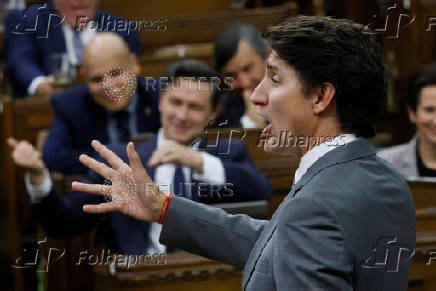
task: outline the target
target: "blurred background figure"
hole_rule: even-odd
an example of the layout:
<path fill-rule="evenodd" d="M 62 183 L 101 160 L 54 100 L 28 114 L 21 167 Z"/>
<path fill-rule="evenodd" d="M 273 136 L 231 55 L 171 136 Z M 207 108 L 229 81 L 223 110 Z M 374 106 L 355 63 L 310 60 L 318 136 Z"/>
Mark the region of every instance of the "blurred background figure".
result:
<path fill-rule="evenodd" d="M 405 144 L 395 146 L 382 150 L 377 154 L 388 161 L 406 178 L 415 179 L 419 177 L 436 177 L 436 62 L 424 67 L 412 76 L 410 80 L 408 94 L 408 112 L 410 121 L 416 125 L 416 134 L 411 141 Z"/>
<path fill-rule="evenodd" d="M 54 119 L 43 150 L 43 159 L 49 171 L 57 171 L 64 174 L 83 174 L 86 168 L 79 162 L 78 157 L 83 153 L 93 155 L 90 143 L 93 139 L 98 139 L 104 144 L 112 142 L 126 142 L 132 136 L 142 133 L 156 132 L 159 128 L 158 95 L 157 89 L 152 86 L 147 87 L 143 78 L 136 77 L 140 70 L 135 56 L 131 54 L 126 43 L 119 35 L 109 32 L 97 34 L 85 47 L 83 53 L 83 68 L 86 84 L 77 85 L 69 88 L 53 96 L 51 103 L 54 110 Z"/>
<path fill-rule="evenodd" d="M 209 83 L 210 77 L 217 77 L 210 68 L 202 63 L 192 60 L 183 60 L 175 63 L 168 68 L 166 76 L 178 80 L 175 88 L 169 86 L 161 91 L 159 105 L 162 122 L 162 127 L 157 134 L 148 141 L 136 144 L 136 148 L 148 173 L 162 190 L 185 198 L 204 203 L 233 202 L 270 199 L 271 187 L 267 178 L 257 171 L 243 143 L 239 141 L 220 140 L 218 144 L 210 146 L 201 137 L 204 127 L 219 113 L 218 100 L 219 96 Z M 26 187 L 33 206 L 34 213 L 50 236 L 56 238 L 67 238 L 90 230 L 105 219 L 105 215 L 90 215 L 83 212 L 82 208 L 84 204 L 100 204 L 105 198 L 75 191 L 63 196 L 57 195 L 50 177 L 38 151 L 27 141 L 18 141 L 11 138 L 7 141 L 13 150 L 12 156 L 15 163 L 27 170 Z M 109 214 L 105 238 L 111 250 L 125 254 L 135 254 L 165 252 L 165 247 L 158 242 L 161 225 L 139 221 L 117 212 Z M 127 163 L 126 143 L 114 143 L 107 146 Z M 91 170 L 84 177 L 83 182 L 99 184 L 105 179 Z M 128 185 L 123 197 L 111 196 L 111 200 L 129 203 L 129 191 Z M 207 78 L 198 87 L 185 78 Z M 81 161 L 88 165 L 91 158 L 81 155 Z M 100 156 L 99 161 L 104 162 Z"/>
<path fill-rule="evenodd" d="M 215 68 L 222 78 L 228 78 L 227 82 L 232 90 L 225 90 L 221 98 L 222 113 L 217 120 L 215 125 L 219 125 L 219 123 L 226 123 L 225 126 L 233 127 L 256 128 L 264 127 L 265 123 L 258 113 L 258 108 L 250 102 L 250 97 L 253 92 L 264 76 L 265 72 L 265 61 L 267 50 L 267 45 L 261 36 L 261 32 L 253 26 L 239 23 L 234 23 L 225 27 L 216 38 L 214 44 L 214 58 Z"/>
<path fill-rule="evenodd" d="M 22 98 L 30 96 L 50 96 L 75 77 L 74 69 L 82 63 L 83 48 L 96 33 L 107 30 L 114 31 L 127 41 L 130 51 L 140 56 L 141 50 L 136 30 L 128 32 L 122 29 L 115 29 L 115 23 L 119 18 L 106 12 L 97 9 L 100 0 L 54 0 L 44 4 L 32 5 L 25 10 L 12 10 L 6 18 L 4 42 L 6 74 L 12 86 L 14 98 Z M 105 25 L 98 29 L 83 24 L 92 19 L 106 19 Z"/>

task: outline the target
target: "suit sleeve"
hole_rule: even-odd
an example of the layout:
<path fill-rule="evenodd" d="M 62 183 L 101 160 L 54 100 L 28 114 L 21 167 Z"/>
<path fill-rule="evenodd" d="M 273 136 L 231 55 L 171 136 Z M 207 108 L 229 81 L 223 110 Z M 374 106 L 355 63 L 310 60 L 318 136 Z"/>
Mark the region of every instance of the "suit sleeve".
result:
<path fill-rule="evenodd" d="M 232 184 L 230 188 L 233 192 L 232 201 L 237 202 L 256 200 L 269 200 L 272 190 L 271 185 L 268 179 L 256 169 L 248 153 L 248 151 L 244 144 L 239 142 L 234 144 L 232 141 L 231 145 L 229 158 L 223 157 L 222 162 L 225 170 L 226 182 Z"/>
<path fill-rule="evenodd" d="M 45 164 L 50 171 L 57 171 L 66 174 L 79 174 L 86 173 L 87 169 L 79 160 L 79 156 L 83 153 L 91 156 L 95 155 L 90 145 L 86 147 L 80 148 L 74 147 L 74 143 L 72 139 L 72 133 L 73 129 L 71 124 L 55 106 L 54 119 L 49 134 L 43 148 L 43 160 Z"/>
<path fill-rule="evenodd" d="M 21 33 L 15 30 L 15 26 L 19 23 L 24 23 L 24 19 L 21 10 L 13 10 L 8 16 L 5 23 L 5 39 L 4 39 L 6 71 L 11 81 L 15 87 L 19 87 L 21 93 L 26 95 L 28 87 L 34 78 L 45 75 L 40 66 L 38 60 L 38 55 L 36 47 L 36 36 L 32 34 Z"/>
<path fill-rule="evenodd" d="M 353 270 L 353 262 L 346 248 L 344 234 L 341 227 L 333 213 L 313 199 L 305 198 L 296 198 L 293 202 L 284 207 L 278 219 L 275 242 L 272 259 L 274 271 L 274 278 L 277 290 L 353 290 L 351 274 Z"/>
<path fill-rule="evenodd" d="M 36 217 L 43 227 L 49 236 L 60 239 L 74 236 L 91 230 L 96 224 L 101 216 L 102 215 L 90 214 L 83 212 L 83 205 L 88 204 L 95 204 L 103 202 L 103 198 L 95 195 L 72 191 L 61 197 L 56 192 L 53 187 L 50 194 L 39 203 L 33 204 L 33 210 Z M 85 183 L 101 183 L 101 180 L 97 178 L 97 175 L 88 175 L 81 181 Z"/>
<path fill-rule="evenodd" d="M 171 201 L 166 215 L 164 221 L 160 238 L 160 242 L 170 247 L 178 248 L 210 258 L 226 262 L 242 269 L 246 262 L 250 253 L 267 222 L 262 220 L 253 219 L 245 215 L 230 215 L 221 209 L 216 208 L 178 197 L 173 197 Z"/>

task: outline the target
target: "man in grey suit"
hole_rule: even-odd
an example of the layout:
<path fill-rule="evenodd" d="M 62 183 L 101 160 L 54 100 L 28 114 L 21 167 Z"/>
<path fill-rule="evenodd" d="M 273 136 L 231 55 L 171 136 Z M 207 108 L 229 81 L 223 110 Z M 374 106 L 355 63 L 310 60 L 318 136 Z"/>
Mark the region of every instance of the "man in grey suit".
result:
<path fill-rule="evenodd" d="M 367 139 L 375 134 L 374 124 L 386 94 L 385 67 L 382 62 L 381 49 L 370 34 L 361 26 L 350 21 L 319 17 L 300 16 L 267 30 L 264 36 L 273 48 L 267 59 L 266 74 L 250 99 L 260 107 L 260 113 L 270 123 L 263 131 L 268 137 L 264 145 L 265 151 L 285 154 L 296 149 L 287 141 L 297 138 L 302 157 L 294 178 L 294 184 L 290 192 L 269 221 L 256 220 L 244 215 L 228 215 L 223 211 L 163 193 L 154 185 L 142 166 L 132 142 L 126 148 L 130 165 L 126 164 L 97 141 L 92 146 L 111 164 L 111 168 L 84 155 L 80 159 L 85 165 L 106 177 L 114 177 L 110 191 L 121 192 L 124 179 L 131 179 L 135 184 L 136 199 L 131 203 L 108 203 L 84 206 L 84 212 L 96 213 L 119 211 L 146 221 L 158 221 L 163 224 L 160 241 L 165 244 L 229 263 L 243 269 L 242 290 L 405 290 L 415 246 L 415 216 L 412 198 L 405 182 L 388 164 L 376 156 L 374 147 Z M 107 193 L 107 186 L 76 183 L 72 185 L 75 190 L 98 194 Z M 283 134 L 288 134 L 285 142 L 276 142 Z"/>

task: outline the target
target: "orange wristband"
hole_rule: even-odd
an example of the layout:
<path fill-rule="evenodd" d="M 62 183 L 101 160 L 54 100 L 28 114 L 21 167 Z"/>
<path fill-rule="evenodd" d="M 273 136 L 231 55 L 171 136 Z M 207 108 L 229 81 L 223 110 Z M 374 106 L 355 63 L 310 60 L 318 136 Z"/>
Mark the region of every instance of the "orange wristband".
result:
<path fill-rule="evenodd" d="M 167 194 L 167 196 L 165 200 L 159 217 L 158 222 L 160 224 L 162 224 L 164 218 L 169 206 L 169 203 L 172 197 L 171 194 Z"/>

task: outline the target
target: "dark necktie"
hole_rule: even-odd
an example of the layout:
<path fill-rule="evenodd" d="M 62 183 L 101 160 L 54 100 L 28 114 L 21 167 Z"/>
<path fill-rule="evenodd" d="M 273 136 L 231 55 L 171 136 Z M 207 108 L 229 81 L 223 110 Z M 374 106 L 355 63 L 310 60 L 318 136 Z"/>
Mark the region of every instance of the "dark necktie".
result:
<path fill-rule="evenodd" d="M 125 142 L 129 141 L 130 137 L 130 133 L 128 124 L 129 118 L 129 113 L 123 110 L 121 111 L 114 112 L 113 116 L 114 116 L 116 123 L 116 127 L 118 135 L 118 142 Z"/>
<path fill-rule="evenodd" d="M 187 192 L 185 182 L 185 178 L 182 169 L 182 167 L 178 166 L 176 166 L 173 180 L 173 194 L 178 196 L 181 197 L 187 197 Z"/>

